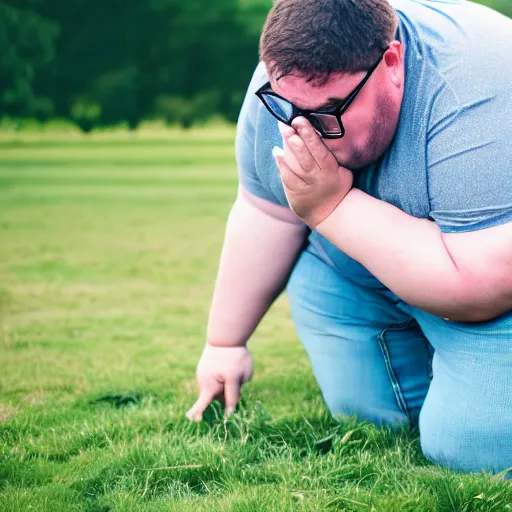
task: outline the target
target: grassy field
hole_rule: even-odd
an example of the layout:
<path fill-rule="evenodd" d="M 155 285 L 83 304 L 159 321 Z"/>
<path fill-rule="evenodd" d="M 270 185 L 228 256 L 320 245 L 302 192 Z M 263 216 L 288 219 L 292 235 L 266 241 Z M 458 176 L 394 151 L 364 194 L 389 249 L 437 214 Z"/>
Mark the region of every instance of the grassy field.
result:
<path fill-rule="evenodd" d="M 277 302 L 249 344 L 255 360 L 255 377 L 244 389 L 244 406 L 229 422 L 217 421 L 213 412 L 203 424 L 191 424 L 183 415 L 196 398 L 195 367 L 205 340 L 206 322 L 227 213 L 237 191 L 232 130 L 166 135 L 156 139 L 127 135 L 0 141 L 0 511 L 255 511 L 503 511 L 512 510 L 512 486 L 495 476 L 454 474 L 431 465 L 422 457 L 416 432 L 390 432 L 354 422 L 336 423 L 327 414 L 304 352 L 295 334 L 284 296 Z"/>

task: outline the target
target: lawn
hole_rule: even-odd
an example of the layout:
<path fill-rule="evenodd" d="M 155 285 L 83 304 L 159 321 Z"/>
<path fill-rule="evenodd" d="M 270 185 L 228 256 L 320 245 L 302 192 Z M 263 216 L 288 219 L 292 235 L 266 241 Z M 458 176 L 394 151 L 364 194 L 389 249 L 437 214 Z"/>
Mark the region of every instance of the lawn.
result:
<path fill-rule="evenodd" d="M 243 406 L 229 422 L 217 421 L 213 410 L 202 424 L 189 423 L 183 416 L 196 397 L 195 367 L 205 341 L 206 324 L 226 218 L 237 188 L 232 129 L 169 133 L 155 138 L 129 134 L 31 138 L 0 141 L 0 511 L 8 511 L 270 511 L 512 511 L 512 485 L 489 475 L 459 475 L 434 466 L 422 457 L 416 432 L 391 432 L 351 421 L 337 423 L 328 416 L 305 353 L 296 337 L 284 295 L 274 306 L 249 343 L 255 362 L 255 377 L 244 389 Z"/>

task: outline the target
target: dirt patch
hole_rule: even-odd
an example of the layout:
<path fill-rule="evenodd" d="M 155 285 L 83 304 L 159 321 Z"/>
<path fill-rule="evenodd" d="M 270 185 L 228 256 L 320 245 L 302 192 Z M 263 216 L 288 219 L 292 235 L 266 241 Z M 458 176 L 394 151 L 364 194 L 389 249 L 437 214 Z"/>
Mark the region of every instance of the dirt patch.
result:
<path fill-rule="evenodd" d="M 5 422 L 12 416 L 17 412 L 17 408 L 3 404 L 0 403 L 0 423 L 4 423 Z"/>

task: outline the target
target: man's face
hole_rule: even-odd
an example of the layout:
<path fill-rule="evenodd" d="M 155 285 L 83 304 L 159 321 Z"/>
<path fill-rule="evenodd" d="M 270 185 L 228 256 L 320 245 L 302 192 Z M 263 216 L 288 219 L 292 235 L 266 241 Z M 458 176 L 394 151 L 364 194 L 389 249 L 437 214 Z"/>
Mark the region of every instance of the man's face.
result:
<path fill-rule="evenodd" d="M 391 143 L 397 128 L 403 94 L 404 77 L 403 60 L 403 46 L 398 42 L 393 42 L 377 68 L 342 117 L 346 135 L 340 139 L 323 139 L 324 143 L 335 156 L 340 165 L 352 170 L 359 169 L 377 160 L 387 149 Z M 364 77 L 365 71 L 354 74 L 338 73 L 332 74 L 326 84 L 320 86 L 308 82 L 304 76 L 296 75 L 288 75 L 277 80 L 270 78 L 272 89 L 278 94 L 303 110 L 317 110 L 343 101 Z"/>

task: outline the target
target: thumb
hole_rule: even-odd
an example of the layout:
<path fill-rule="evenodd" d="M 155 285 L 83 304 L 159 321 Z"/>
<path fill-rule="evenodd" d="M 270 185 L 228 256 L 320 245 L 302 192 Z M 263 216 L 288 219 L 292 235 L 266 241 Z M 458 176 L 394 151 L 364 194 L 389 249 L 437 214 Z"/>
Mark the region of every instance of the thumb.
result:
<path fill-rule="evenodd" d="M 225 381 L 224 389 L 225 411 L 225 416 L 227 417 L 231 415 L 235 410 L 240 398 L 240 391 L 241 385 L 239 381 L 235 380 Z"/>
<path fill-rule="evenodd" d="M 208 407 L 215 397 L 219 390 L 212 388 L 205 388 L 201 390 L 199 397 L 194 404 L 186 414 L 187 418 L 192 421 L 201 421 L 204 410 Z"/>

